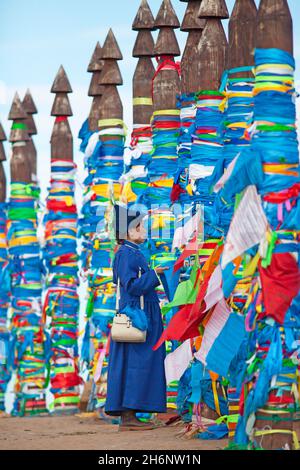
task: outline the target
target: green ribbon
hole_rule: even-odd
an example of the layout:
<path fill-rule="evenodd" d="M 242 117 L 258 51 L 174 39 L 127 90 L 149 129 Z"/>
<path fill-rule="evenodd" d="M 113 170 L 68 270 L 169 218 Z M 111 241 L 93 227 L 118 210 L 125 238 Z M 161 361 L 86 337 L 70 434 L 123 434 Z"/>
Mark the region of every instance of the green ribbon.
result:
<path fill-rule="evenodd" d="M 11 128 L 12 130 L 17 129 L 21 129 L 26 130 L 27 128 L 26 124 L 24 123 L 13 123 Z"/>

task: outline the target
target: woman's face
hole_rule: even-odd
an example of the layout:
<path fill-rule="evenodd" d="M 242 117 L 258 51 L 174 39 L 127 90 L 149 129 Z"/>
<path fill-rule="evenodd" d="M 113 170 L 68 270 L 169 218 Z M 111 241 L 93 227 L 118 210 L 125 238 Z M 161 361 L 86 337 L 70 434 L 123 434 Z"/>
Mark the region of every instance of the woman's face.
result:
<path fill-rule="evenodd" d="M 142 221 L 140 224 L 135 227 L 130 228 L 128 233 L 129 239 L 129 240 L 139 244 L 143 243 L 146 239 L 147 237 L 147 233 L 144 225 Z"/>

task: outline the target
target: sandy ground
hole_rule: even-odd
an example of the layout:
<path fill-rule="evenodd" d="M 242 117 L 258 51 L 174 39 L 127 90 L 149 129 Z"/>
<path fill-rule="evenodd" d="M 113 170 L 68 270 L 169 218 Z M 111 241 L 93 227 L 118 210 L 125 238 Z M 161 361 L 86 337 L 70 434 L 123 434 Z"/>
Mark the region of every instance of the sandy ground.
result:
<path fill-rule="evenodd" d="M 204 441 L 197 439 L 184 439 L 175 436 L 183 426 L 164 427 L 149 431 L 143 431 L 141 439 L 141 433 L 131 432 L 118 432 L 118 426 L 108 424 L 92 415 L 76 415 L 78 416 L 60 417 L 24 418 L 1 417 L 0 422 L 0 450 L 126 450 L 215 450 L 225 448 L 228 440 L 214 441 Z"/>

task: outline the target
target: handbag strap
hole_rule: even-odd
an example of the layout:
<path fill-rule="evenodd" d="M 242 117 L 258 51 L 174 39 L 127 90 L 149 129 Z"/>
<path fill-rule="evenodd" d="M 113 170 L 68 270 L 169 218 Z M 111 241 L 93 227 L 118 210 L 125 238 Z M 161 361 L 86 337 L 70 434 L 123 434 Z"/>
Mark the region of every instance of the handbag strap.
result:
<path fill-rule="evenodd" d="M 120 278 L 118 277 L 117 285 L 116 298 L 116 310 L 118 313 L 119 309 L 120 295 Z"/>
<path fill-rule="evenodd" d="M 120 278 L 118 277 L 117 285 L 116 298 L 116 309 L 117 313 L 119 311 L 120 295 Z M 144 296 L 143 294 L 140 298 L 140 307 L 143 311 L 144 309 Z M 141 268 L 139 268 L 139 277 L 141 277 Z"/>
<path fill-rule="evenodd" d="M 143 294 L 140 298 L 140 307 L 143 311 L 144 309 L 144 296 Z M 141 268 L 139 268 L 139 277 L 141 277 Z"/>

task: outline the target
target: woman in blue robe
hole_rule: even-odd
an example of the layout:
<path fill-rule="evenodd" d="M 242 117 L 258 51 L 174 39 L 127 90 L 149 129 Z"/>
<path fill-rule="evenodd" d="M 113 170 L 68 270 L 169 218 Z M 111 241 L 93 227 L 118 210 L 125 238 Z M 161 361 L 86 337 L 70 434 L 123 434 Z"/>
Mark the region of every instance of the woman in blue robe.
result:
<path fill-rule="evenodd" d="M 166 383 L 164 367 L 165 351 L 165 345 L 161 346 L 156 352 L 151 349 L 162 335 L 163 327 L 159 302 L 155 289 L 160 283 L 158 274 L 163 272 L 164 268 L 149 269 L 146 259 L 140 250 L 138 245 L 145 241 L 146 233 L 139 213 L 135 213 L 135 217 L 129 217 L 127 221 L 126 230 L 116 230 L 117 239 L 121 245 L 116 254 L 113 265 L 113 280 L 116 285 L 120 278 L 120 300 L 119 309 L 120 313 L 125 306 L 140 307 L 140 297 L 144 295 L 144 309 L 148 322 L 147 334 L 145 343 L 126 343 L 111 341 L 110 345 L 108 369 L 107 396 L 105 410 L 107 414 L 121 416 L 120 429 L 133 430 L 153 429 L 155 425 L 143 423 L 136 418 L 136 412 L 157 413 L 166 412 Z M 116 210 L 117 218 L 120 207 Z"/>

